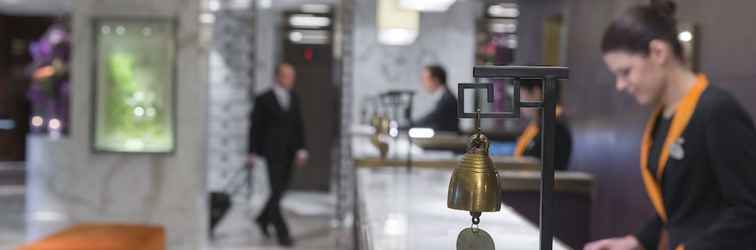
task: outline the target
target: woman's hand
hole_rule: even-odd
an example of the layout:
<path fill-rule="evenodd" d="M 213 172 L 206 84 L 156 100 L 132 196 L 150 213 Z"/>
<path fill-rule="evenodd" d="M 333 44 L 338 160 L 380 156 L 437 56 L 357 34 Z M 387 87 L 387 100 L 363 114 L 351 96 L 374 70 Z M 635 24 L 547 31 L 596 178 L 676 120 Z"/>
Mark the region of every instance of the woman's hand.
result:
<path fill-rule="evenodd" d="M 584 248 L 584 250 L 638 250 L 642 249 L 640 244 L 638 240 L 633 236 L 626 236 L 619 238 L 613 238 L 605 239 L 588 243 Z"/>

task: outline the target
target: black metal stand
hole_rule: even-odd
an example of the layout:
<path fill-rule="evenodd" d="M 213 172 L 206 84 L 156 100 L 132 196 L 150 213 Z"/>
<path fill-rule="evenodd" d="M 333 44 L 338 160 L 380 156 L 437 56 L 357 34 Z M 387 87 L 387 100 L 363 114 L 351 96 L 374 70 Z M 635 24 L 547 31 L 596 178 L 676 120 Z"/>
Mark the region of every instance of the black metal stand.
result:
<path fill-rule="evenodd" d="M 553 190 L 554 186 L 555 140 L 556 108 L 558 96 L 557 89 L 560 80 L 568 79 L 569 70 L 565 67 L 521 66 L 475 66 L 473 73 L 474 78 L 503 79 L 511 79 L 514 87 L 513 110 L 506 112 L 489 112 L 480 114 L 480 118 L 516 118 L 520 116 L 520 107 L 527 108 L 538 108 L 542 109 L 541 115 L 542 123 L 541 131 L 542 135 L 542 163 L 540 197 L 540 250 L 551 250 L 553 246 L 554 226 L 553 215 L 554 199 Z M 493 83 L 460 83 L 458 87 L 458 118 L 474 118 L 474 113 L 464 111 L 464 89 L 474 89 L 477 93 L 478 89 L 487 89 L 487 102 L 493 102 Z M 521 101 L 519 95 L 519 79 L 542 79 L 543 96 L 541 101 Z"/>

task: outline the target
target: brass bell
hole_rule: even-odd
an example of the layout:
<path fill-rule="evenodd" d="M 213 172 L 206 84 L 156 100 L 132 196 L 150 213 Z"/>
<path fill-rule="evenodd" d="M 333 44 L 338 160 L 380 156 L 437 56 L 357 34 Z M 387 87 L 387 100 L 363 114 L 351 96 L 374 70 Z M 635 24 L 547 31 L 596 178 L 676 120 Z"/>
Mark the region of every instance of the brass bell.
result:
<path fill-rule="evenodd" d="M 374 135 L 371 139 L 371 143 L 378 148 L 380 154 L 380 158 L 382 159 L 386 159 L 388 152 L 389 148 L 388 147 L 388 143 L 381 141 L 381 136 L 379 135 Z"/>
<path fill-rule="evenodd" d="M 387 142 L 385 142 L 385 138 L 390 126 L 390 121 L 384 116 L 374 115 L 371 120 L 371 125 L 374 127 L 375 131 L 371 139 L 371 143 L 376 147 L 377 147 L 380 153 L 380 158 L 384 160 L 387 156 L 389 150 L 389 146 Z"/>
<path fill-rule="evenodd" d="M 447 204 L 448 208 L 469 211 L 472 213 L 489 212 L 499 211 L 501 206 L 501 192 L 498 183 L 498 175 L 493 166 L 493 162 L 489 155 L 489 142 L 486 136 L 480 132 L 479 123 L 479 112 L 476 118 L 476 133 L 472 136 L 470 144 L 459 166 L 454 169 L 449 185 Z"/>

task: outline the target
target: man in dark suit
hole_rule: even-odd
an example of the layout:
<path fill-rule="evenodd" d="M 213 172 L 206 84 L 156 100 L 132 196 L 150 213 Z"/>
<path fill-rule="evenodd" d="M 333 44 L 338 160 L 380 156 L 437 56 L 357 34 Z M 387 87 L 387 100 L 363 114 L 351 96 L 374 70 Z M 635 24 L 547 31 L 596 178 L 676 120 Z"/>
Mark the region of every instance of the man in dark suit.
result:
<path fill-rule="evenodd" d="M 430 65 L 425 67 L 422 73 L 422 77 L 423 87 L 432 94 L 436 102 L 434 109 L 428 114 L 422 118 L 412 123 L 412 127 L 426 127 L 434 129 L 436 131 L 459 132 L 459 124 L 457 116 L 457 101 L 456 97 L 450 90 L 446 83 L 447 77 L 446 72 L 443 67 L 436 65 Z"/>
<path fill-rule="evenodd" d="M 264 236 L 269 237 L 268 226 L 273 225 L 276 230 L 279 243 L 283 246 L 293 246 L 287 225 L 282 215 L 280 205 L 291 178 L 293 165 L 300 167 L 304 166 L 308 157 L 304 147 L 305 143 L 304 129 L 298 96 L 292 90 L 295 83 L 296 73 L 292 65 L 284 63 L 277 66 L 276 71 L 276 82 L 271 89 L 256 98 L 251 118 L 249 166 L 253 166 L 256 157 L 262 157 L 266 159 L 271 192 L 263 210 L 255 221 L 257 225 L 261 230 Z"/>

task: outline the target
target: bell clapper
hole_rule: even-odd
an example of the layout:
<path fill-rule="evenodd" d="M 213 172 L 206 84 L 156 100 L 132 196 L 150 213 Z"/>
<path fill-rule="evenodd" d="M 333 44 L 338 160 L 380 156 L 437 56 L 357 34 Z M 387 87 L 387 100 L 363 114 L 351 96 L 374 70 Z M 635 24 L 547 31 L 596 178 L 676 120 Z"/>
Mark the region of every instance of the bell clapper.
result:
<path fill-rule="evenodd" d="M 472 223 L 471 228 L 474 233 L 477 233 L 479 230 L 480 217 L 482 213 L 480 212 L 470 212 L 470 213 L 472 217 Z"/>

